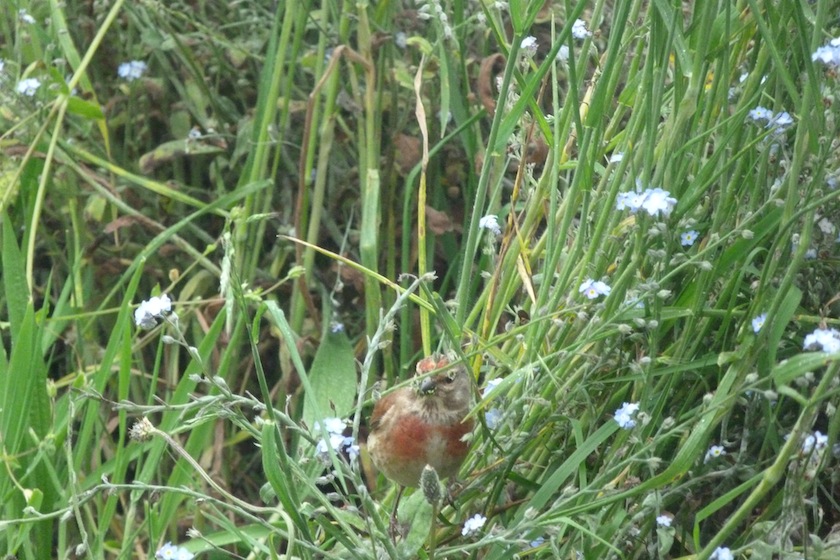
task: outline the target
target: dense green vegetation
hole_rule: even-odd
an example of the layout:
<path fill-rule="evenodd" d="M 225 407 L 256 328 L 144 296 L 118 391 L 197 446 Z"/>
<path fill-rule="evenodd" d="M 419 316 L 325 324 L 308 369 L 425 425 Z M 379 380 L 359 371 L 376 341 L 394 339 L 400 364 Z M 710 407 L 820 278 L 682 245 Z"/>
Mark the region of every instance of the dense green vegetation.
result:
<path fill-rule="evenodd" d="M 836 558 L 839 547 L 838 443 L 840 152 L 840 18 L 840 2 L 528 0 L 106 1 L 8 0 L 0 8 L 0 327 L 0 438 L 2 442 L 0 551 L 21 558 L 223 558 Z M 403 535 L 388 536 L 396 488 L 374 470 L 364 446 L 369 411 L 380 394 L 406 381 L 420 357 L 449 351 L 474 373 L 476 400 L 471 451 L 435 516 L 421 491 L 407 492 L 400 507 Z"/>

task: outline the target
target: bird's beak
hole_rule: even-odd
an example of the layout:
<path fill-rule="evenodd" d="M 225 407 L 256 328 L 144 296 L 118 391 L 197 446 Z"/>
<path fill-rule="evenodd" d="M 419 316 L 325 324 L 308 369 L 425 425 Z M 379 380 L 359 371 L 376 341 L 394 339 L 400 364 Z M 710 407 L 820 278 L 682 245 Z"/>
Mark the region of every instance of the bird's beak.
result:
<path fill-rule="evenodd" d="M 437 384 L 434 378 L 428 377 L 421 381 L 419 388 L 419 392 L 424 395 L 430 395 L 434 393 Z"/>

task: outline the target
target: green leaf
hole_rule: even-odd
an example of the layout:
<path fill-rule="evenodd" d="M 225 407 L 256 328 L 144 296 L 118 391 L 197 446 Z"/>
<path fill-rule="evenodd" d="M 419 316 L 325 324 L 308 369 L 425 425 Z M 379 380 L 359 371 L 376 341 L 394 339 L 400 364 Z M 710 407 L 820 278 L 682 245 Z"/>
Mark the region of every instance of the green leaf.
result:
<path fill-rule="evenodd" d="M 430 55 L 434 53 L 434 49 L 430 42 L 424 38 L 420 36 L 412 36 L 405 41 L 408 46 L 415 46 L 419 48 L 421 53 L 423 54 Z M 410 85 L 413 82 L 409 82 Z"/>
<path fill-rule="evenodd" d="M 615 422 L 604 422 L 600 428 L 577 446 L 575 450 L 560 467 L 548 475 L 538 490 L 529 501 L 529 507 L 539 510 L 547 504 L 555 495 L 557 491 L 580 467 L 586 460 L 588 456 L 596 450 L 619 429 Z M 525 515 L 526 509 L 522 508 L 517 512 L 516 518 L 517 522 L 521 522 Z M 573 424 L 578 422 L 573 420 Z"/>
<path fill-rule="evenodd" d="M 289 477 L 280 467 L 280 462 L 278 459 L 278 454 L 284 452 L 279 449 L 278 444 L 276 431 L 276 426 L 269 422 L 265 422 L 263 426 L 260 440 L 262 449 L 262 463 L 266 478 L 278 500 L 287 508 L 287 511 L 296 511 L 297 507 L 288 490 Z"/>
<path fill-rule="evenodd" d="M 509 13 L 510 12 L 512 24 L 514 32 L 517 36 L 522 35 L 528 32 L 533 23 L 543 6 L 544 2 L 539 2 L 527 0 L 511 0 Z"/>
<path fill-rule="evenodd" d="M 67 101 L 67 108 L 69 112 L 92 120 L 99 120 L 104 119 L 104 114 L 99 104 L 87 101 L 75 96 L 70 96 Z"/>
<path fill-rule="evenodd" d="M 793 357 L 778 364 L 771 372 L 771 376 L 777 387 L 785 386 L 807 373 L 825 366 L 831 362 L 840 358 L 837 354 L 829 354 L 822 352 L 806 352 Z"/>
<path fill-rule="evenodd" d="M 674 530 L 663 528 L 657 528 L 656 532 L 657 536 L 658 549 L 660 557 L 668 557 L 674 541 Z"/>
<path fill-rule="evenodd" d="M 5 456 L 18 458 L 20 465 L 19 470 L 8 465 L 0 471 L 0 495 L 6 497 L 5 518 L 21 516 L 16 499 L 9 499 L 9 493 L 19 493 L 11 486 L 22 484 L 30 490 L 38 490 L 38 496 L 32 495 L 40 508 L 43 499 L 44 512 L 52 509 L 55 499 L 53 479 L 46 475 L 47 470 L 40 454 L 36 452 L 41 440 L 45 438 L 50 429 L 49 400 L 46 391 L 46 366 L 41 358 L 39 341 L 40 337 L 32 303 L 28 301 L 18 331 L 14 334 L 9 364 L 0 378 L 1 397 L 0 432 L 3 436 L 3 452 Z M 40 556 L 52 547 L 52 525 L 50 521 L 39 521 L 33 525 L 30 541 Z M 11 282 L 6 268 L 4 279 L 7 285 Z"/>
<path fill-rule="evenodd" d="M 669 30 L 673 30 L 674 35 L 672 39 L 673 43 L 673 50 L 675 57 L 679 64 L 678 66 L 684 77 L 688 76 L 692 67 L 689 50 L 686 44 L 681 27 L 674 21 L 679 16 L 675 8 L 668 4 L 667 0 L 655 0 L 654 4 L 660 16 Z"/>
<path fill-rule="evenodd" d="M 450 61 L 445 43 L 441 41 L 440 46 L 439 60 L 440 82 L 441 89 L 440 94 L 439 125 L 441 138 L 445 135 L 448 122 L 451 115 L 450 110 L 451 95 L 450 86 Z"/>
<path fill-rule="evenodd" d="M 801 290 L 795 286 L 791 286 L 781 303 L 779 308 L 771 322 L 772 329 L 769 334 L 766 356 L 769 358 L 769 363 L 773 365 L 776 361 L 776 354 L 787 327 L 797 310 L 801 301 L 803 294 Z"/>
<path fill-rule="evenodd" d="M 50 12 L 49 20 L 63 57 L 67 61 L 74 72 L 78 72 L 82 64 L 82 59 L 73 41 L 73 33 L 70 32 L 65 14 L 66 3 L 56 0 L 49 0 Z M 76 113 L 74 98 L 90 107 L 80 108 L 88 114 L 77 113 L 96 120 L 99 131 L 104 141 L 106 151 L 110 151 L 109 147 L 110 141 L 109 129 L 97 99 L 95 89 L 85 71 L 80 75 L 78 84 L 81 89 L 93 102 L 87 102 L 75 97 L 68 100 L 68 108 L 72 113 Z M 94 106 L 99 116 L 89 116 Z"/>
<path fill-rule="evenodd" d="M 3 424 L 4 443 L 7 452 L 13 452 L 15 438 L 20 435 L 15 429 L 7 430 L 11 425 L 18 425 L 23 429 L 31 428 L 40 436 L 46 435 L 50 425 L 46 387 L 46 367 L 41 357 L 40 346 L 41 330 L 38 324 L 26 281 L 24 257 L 17 244 L 10 220 L 4 215 L 3 254 L 3 283 L 5 287 L 11 331 L 12 346 L 9 368 L 0 385 L 4 389 L 3 396 L 12 400 L 6 400 L 2 409 L 15 418 L 10 419 L 11 424 Z M 28 415 L 32 423 L 26 428 L 21 424 Z M 15 409 L 23 414 L 14 414 Z"/>
<path fill-rule="evenodd" d="M 439 294 L 428 287 L 426 283 L 421 283 L 421 289 L 429 302 L 434 308 L 436 318 L 446 333 L 445 339 L 454 345 L 457 345 L 457 341 L 461 340 L 463 335 L 463 331 L 461 327 L 447 308 L 445 303 Z"/>
<path fill-rule="evenodd" d="M 30 304 L 26 309 L 23 318 L 20 322 L 12 348 L 8 369 L 0 380 L 0 390 L 2 390 L 2 409 L 3 413 L 0 417 L 0 429 L 3 436 L 4 455 L 15 456 L 22 447 L 24 434 L 29 428 L 29 406 L 32 402 L 33 394 L 33 386 L 36 380 L 33 356 L 38 355 L 36 340 L 36 327 L 34 317 L 34 310 Z M 5 489 L 0 482 L 0 490 L 5 495 Z"/>
<path fill-rule="evenodd" d="M 149 174 L 162 165 L 173 161 L 181 157 L 222 153 L 224 151 L 221 147 L 202 142 L 198 139 L 194 140 L 184 139 L 179 139 L 166 142 L 141 157 L 139 163 L 140 170 L 145 174 Z"/>
<path fill-rule="evenodd" d="M 523 15 L 525 10 L 522 7 L 522 0 L 511 0 L 509 4 L 510 9 L 511 21 L 514 33 L 515 34 L 521 34 L 524 30 L 524 24 Z"/>
<path fill-rule="evenodd" d="M 309 371 L 312 396 L 304 402 L 303 419 L 311 429 L 315 421 L 322 420 L 317 415 L 322 414 L 344 418 L 352 411 L 357 388 L 357 381 L 354 351 L 349 339 L 343 331 L 335 333 L 328 330 L 321 342 Z"/>
<path fill-rule="evenodd" d="M 433 509 L 424 497 L 422 491 L 416 491 L 410 496 L 401 502 L 398 513 L 398 522 L 409 524 L 409 532 L 405 541 L 401 542 L 398 550 L 403 558 L 416 558 L 419 550 L 426 541 L 429 534 L 432 522 Z"/>
<path fill-rule="evenodd" d="M 777 232 L 782 215 L 784 209 L 773 207 L 756 225 L 753 229 L 753 238 L 741 238 L 732 243 L 722 254 L 719 260 L 716 264 L 716 269 L 721 270 L 725 270 L 731 267 L 735 267 L 739 262 L 743 260 L 743 256 L 748 254 L 760 243 Z"/>
<path fill-rule="evenodd" d="M 5 292 L 10 330 L 13 342 L 15 341 L 20 332 L 24 315 L 30 298 L 26 280 L 24 259 L 16 240 L 11 219 L 3 212 L 3 231 L 2 276 Z"/>

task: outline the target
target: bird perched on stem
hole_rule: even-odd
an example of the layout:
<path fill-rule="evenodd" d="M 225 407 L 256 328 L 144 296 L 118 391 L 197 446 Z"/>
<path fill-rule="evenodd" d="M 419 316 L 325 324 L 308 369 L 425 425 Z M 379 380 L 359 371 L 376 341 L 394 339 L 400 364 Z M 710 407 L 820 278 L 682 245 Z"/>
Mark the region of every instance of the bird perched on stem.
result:
<path fill-rule="evenodd" d="M 471 405 L 471 380 L 465 368 L 459 364 L 452 364 L 448 357 L 438 354 L 421 359 L 416 366 L 416 378 L 412 385 L 395 390 L 377 401 L 370 419 L 370 433 L 367 446 L 374 464 L 388 478 L 400 485 L 391 521 L 393 530 L 396 524 L 397 505 L 405 486 L 418 486 L 423 468 L 428 465 L 434 468 L 440 478 L 450 477 L 457 473 L 467 454 L 469 446 L 463 437 L 472 431 L 474 424 L 473 419 L 465 420 Z"/>

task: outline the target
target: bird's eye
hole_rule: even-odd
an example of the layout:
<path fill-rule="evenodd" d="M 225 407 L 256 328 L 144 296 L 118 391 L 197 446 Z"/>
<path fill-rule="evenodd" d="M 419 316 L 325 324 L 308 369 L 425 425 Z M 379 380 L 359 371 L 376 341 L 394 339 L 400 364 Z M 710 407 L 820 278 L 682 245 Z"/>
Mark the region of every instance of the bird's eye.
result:
<path fill-rule="evenodd" d="M 445 383 L 449 384 L 453 382 L 455 378 L 455 375 L 453 374 L 449 374 L 443 379 L 444 383 Z"/>

